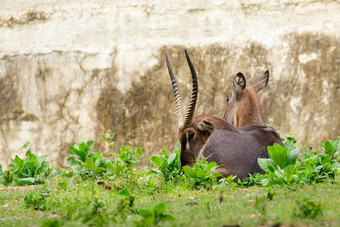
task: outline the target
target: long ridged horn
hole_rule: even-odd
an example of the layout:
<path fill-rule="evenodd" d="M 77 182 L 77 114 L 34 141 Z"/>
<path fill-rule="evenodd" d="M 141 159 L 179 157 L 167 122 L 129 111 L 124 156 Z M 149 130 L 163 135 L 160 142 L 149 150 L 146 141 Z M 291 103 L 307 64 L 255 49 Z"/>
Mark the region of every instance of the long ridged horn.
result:
<path fill-rule="evenodd" d="M 194 115 L 198 92 L 198 85 L 196 73 L 191 61 L 188 55 L 186 49 L 185 52 L 187 60 L 187 61 L 189 65 L 192 76 L 192 92 L 190 102 L 187 113 L 186 114 L 183 126 L 183 128 L 186 128 L 190 126 L 191 124 L 192 119 Z"/>
<path fill-rule="evenodd" d="M 176 112 L 178 120 L 179 126 L 180 127 L 184 126 L 183 125 L 183 110 L 182 103 L 179 91 L 174 75 L 169 61 L 168 58 L 167 54 L 165 54 L 167 66 L 170 76 L 172 84 L 174 95 L 176 106 Z"/>

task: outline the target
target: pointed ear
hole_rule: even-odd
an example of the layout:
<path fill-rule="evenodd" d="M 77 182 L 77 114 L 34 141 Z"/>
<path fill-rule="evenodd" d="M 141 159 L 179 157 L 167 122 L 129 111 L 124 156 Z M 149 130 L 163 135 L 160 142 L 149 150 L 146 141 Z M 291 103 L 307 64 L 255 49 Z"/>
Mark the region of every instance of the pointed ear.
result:
<path fill-rule="evenodd" d="M 212 124 L 207 121 L 201 121 L 198 125 L 198 129 L 201 131 L 210 131 L 214 129 L 214 126 Z"/>
<path fill-rule="evenodd" d="M 246 81 L 244 76 L 240 71 L 235 77 L 233 84 L 234 88 L 234 92 L 237 92 L 238 93 L 242 91 L 246 86 Z"/>
<path fill-rule="evenodd" d="M 269 79 L 269 71 L 267 70 L 264 75 L 264 76 L 259 79 L 253 86 L 253 87 L 255 90 L 257 92 L 263 89 L 267 86 Z"/>

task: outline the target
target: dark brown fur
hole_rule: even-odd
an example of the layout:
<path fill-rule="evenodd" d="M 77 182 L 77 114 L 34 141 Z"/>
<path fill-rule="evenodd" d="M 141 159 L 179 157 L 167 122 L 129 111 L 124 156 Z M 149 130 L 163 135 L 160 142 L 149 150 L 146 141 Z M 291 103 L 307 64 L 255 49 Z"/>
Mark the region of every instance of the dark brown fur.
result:
<path fill-rule="evenodd" d="M 204 115 L 200 115 L 193 118 L 191 126 L 183 130 L 181 127 L 179 130 L 179 139 L 181 143 L 181 161 L 182 165 L 188 165 L 192 166 L 195 162 L 205 156 L 209 162 L 216 162 L 220 167 L 216 170 L 224 176 L 228 176 L 231 174 L 236 175 L 242 180 L 250 174 L 257 173 L 263 173 L 257 162 L 257 158 L 268 158 L 267 146 L 277 143 L 283 145 L 279 135 L 275 130 L 270 127 L 260 126 L 245 126 L 237 128 L 220 118 Z M 209 130 L 201 129 L 197 126 L 202 122 L 213 126 L 213 128 Z"/>

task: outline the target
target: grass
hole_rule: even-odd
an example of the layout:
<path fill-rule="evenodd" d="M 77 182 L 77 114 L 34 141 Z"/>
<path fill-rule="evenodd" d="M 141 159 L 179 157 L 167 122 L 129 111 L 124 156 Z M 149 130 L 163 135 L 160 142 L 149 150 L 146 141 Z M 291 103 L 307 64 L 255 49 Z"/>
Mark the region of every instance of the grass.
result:
<path fill-rule="evenodd" d="M 284 147 L 278 146 L 268 147 L 270 159 L 259 159 L 260 167 L 266 171 L 265 175 L 255 174 L 241 182 L 233 182 L 234 176 L 219 179 L 221 176 L 214 172 L 217 163 L 209 163 L 203 159 L 196 163 L 193 168 L 183 166 L 184 174 L 180 162 L 180 150 L 169 153 L 163 149 L 161 157 L 154 156 L 150 159 L 159 168 L 152 168 L 139 165 L 139 158 L 143 156 L 141 148 L 122 147 L 110 160 L 100 152 L 90 152 L 94 141 L 81 141 L 70 148 L 69 164 L 73 166 L 73 170 L 52 170 L 45 156 L 38 157 L 32 154 L 30 149 L 25 145 L 27 157 L 22 160 L 18 158 L 11 160 L 10 171 L 3 171 L 0 165 L 0 226 L 40 226 L 44 227 L 77 226 L 211 226 L 340 226 L 340 202 L 339 165 L 340 140 L 322 143 L 323 151 L 313 151 L 301 154 L 301 158 L 298 158 L 298 150 L 294 147 L 295 139 L 288 136 Z M 107 140 L 113 147 L 112 135 Z M 32 186 L 17 186 L 27 184 Z"/>
<path fill-rule="evenodd" d="M 98 226 L 102 225 L 113 226 L 135 226 L 134 222 L 143 219 L 138 213 L 138 209 L 149 209 L 162 202 L 167 205 L 164 213 L 175 217 L 174 221 L 161 222 L 160 226 L 217 226 L 230 225 L 253 226 L 264 225 L 269 226 L 279 223 L 284 225 L 311 226 L 318 226 L 327 224 L 329 226 L 339 226 L 340 222 L 340 187 L 338 183 L 332 184 L 327 182 L 315 185 L 304 185 L 283 186 L 238 188 L 231 190 L 229 186 L 218 190 L 192 190 L 183 182 L 178 182 L 176 186 L 172 183 L 166 183 L 155 175 L 149 174 L 147 169 L 136 169 L 128 175 L 104 182 L 111 186 L 112 190 L 107 190 L 96 181 L 90 180 L 84 181 L 80 178 L 75 177 L 69 188 L 65 189 L 58 187 L 58 183 L 68 181 L 70 178 L 58 176 L 47 181 L 45 185 L 25 187 L 2 187 L 0 193 L 0 226 L 38 226 L 50 219 L 57 219 L 60 226 L 84 226 L 83 222 L 87 213 L 90 220 L 85 224 Z M 295 216 L 293 212 L 298 206 L 298 201 L 302 201 L 308 199 L 321 205 L 322 213 L 315 218 L 303 218 Z M 46 211 L 36 210 L 32 207 L 26 208 L 24 198 L 32 193 L 42 192 L 46 194 Z M 134 203 L 131 209 L 119 208 L 119 204 L 130 198 L 134 196 Z M 91 213 L 96 198 L 103 201 L 104 207 L 95 214 Z M 275 193 L 271 201 L 268 197 L 268 192 Z M 98 220 L 93 219 L 97 214 Z"/>

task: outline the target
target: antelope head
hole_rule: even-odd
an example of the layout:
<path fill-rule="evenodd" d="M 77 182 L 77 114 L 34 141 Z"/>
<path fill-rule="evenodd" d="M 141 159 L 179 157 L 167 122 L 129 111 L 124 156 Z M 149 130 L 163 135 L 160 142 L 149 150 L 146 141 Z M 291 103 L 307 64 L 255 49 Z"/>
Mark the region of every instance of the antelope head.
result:
<path fill-rule="evenodd" d="M 227 98 L 227 109 L 224 115 L 223 119 L 227 121 L 236 127 L 244 126 L 246 125 L 263 126 L 265 125 L 263 119 L 262 108 L 257 95 L 257 92 L 261 90 L 267 86 L 269 78 L 269 71 L 267 70 L 262 77 L 258 79 L 256 83 L 250 86 L 246 86 L 246 80 L 243 74 L 239 72 L 235 77 L 233 84 L 233 91 Z"/>
<path fill-rule="evenodd" d="M 181 161 L 182 165 L 193 165 L 195 161 L 198 156 L 200 151 L 205 144 L 207 140 L 211 134 L 214 130 L 230 128 L 231 130 L 235 130 L 235 128 L 222 119 L 216 117 L 204 115 L 194 116 L 198 93 L 198 85 L 196 73 L 192 63 L 188 55 L 186 49 L 185 52 L 186 58 L 191 72 L 192 78 L 192 89 L 190 101 L 189 106 L 184 118 L 183 117 L 183 110 L 181 98 L 177 84 L 167 55 L 166 53 L 166 61 L 172 84 L 175 100 L 176 108 L 176 112 L 179 125 L 178 137 L 181 144 Z"/>

